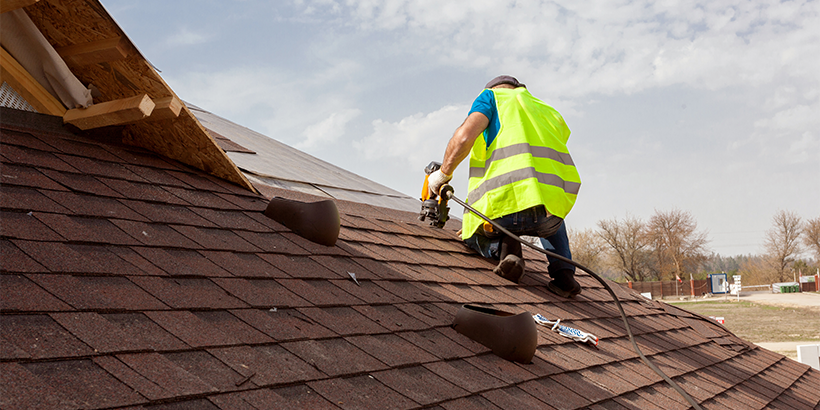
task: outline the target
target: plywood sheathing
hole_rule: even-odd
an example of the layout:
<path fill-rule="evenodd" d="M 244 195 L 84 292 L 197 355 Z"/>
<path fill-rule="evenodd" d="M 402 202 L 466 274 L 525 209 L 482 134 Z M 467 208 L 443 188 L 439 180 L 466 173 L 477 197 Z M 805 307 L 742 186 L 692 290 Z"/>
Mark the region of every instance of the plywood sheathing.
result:
<path fill-rule="evenodd" d="M 98 0 L 48 0 L 24 8 L 34 23 L 56 49 L 122 38 L 117 47 L 123 52 L 124 58 L 107 61 L 88 63 L 94 59 L 87 56 L 81 61 L 69 59 L 65 62 L 83 84 L 92 84 L 100 91 L 100 96 L 95 98 L 95 103 L 125 99 L 145 94 L 154 102 L 180 100 L 151 65 L 138 51 Z M 178 116 L 168 115 L 166 120 L 151 118 L 124 126 L 123 142 L 145 148 L 199 169 L 255 192 L 252 185 L 190 112 L 187 107 L 182 106 Z"/>

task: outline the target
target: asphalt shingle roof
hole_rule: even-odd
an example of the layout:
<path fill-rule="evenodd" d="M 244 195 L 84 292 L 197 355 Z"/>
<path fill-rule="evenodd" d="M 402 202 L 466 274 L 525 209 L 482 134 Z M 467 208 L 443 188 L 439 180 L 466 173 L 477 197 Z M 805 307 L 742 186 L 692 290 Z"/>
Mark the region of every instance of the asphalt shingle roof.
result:
<path fill-rule="evenodd" d="M 342 220 L 340 239 L 333 248 L 310 243 L 262 214 L 268 201 L 263 197 L 143 149 L 92 138 L 63 129 L 58 118 L 3 109 L 0 206 L 0 409 L 66 408 L 241 409 L 293 408 L 320 409 L 396 409 L 419 408 L 463 409 L 582 408 L 607 409 L 686 409 L 689 405 L 645 365 L 632 350 L 613 300 L 593 278 L 579 272 L 584 292 L 575 299 L 561 299 L 546 290 L 546 263 L 541 255 L 526 250 L 528 274 L 519 286 L 492 275 L 493 264 L 468 250 L 455 235 L 456 222 L 439 231 L 417 221 L 416 214 L 337 200 Z M 820 372 L 739 339 L 715 322 L 615 286 L 643 352 L 707 409 L 773 408 L 812 409 L 820 407 Z M 450 328 L 455 313 L 464 303 L 482 303 L 504 311 L 539 313 L 600 337 L 598 348 L 576 343 L 539 327 L 538 350 L 531 364 L 523 365 L 504 360 Z M 306 201 L 318 199 L 295 191 L 275 190 L 277 196 Z"/>

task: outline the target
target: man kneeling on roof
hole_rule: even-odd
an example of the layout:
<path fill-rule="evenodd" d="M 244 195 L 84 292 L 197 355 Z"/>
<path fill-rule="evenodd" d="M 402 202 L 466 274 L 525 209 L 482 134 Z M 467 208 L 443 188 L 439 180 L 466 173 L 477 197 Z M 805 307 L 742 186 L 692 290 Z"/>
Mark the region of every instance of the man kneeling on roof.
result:
<path fill-rule="evenodd" d="M 580 178 L 566 146 L 570 132 L 561 115 L 554 109 L 530 94 L 525 85 L 510 76 L 499 76 L 489 82 L 475 100 L 465 121 L 455 132 L 447 146 L 441 168 L 429 176 L 429 189 L 438 195 L 442 185 L 450 181 L 457 166 L 470 154 L 469 187 L 467 203 L 512 233 L 539 237 L 543 248 L 567 258 L 571 257 L 564 219 L 574 205 L 580 186 Z M 471 212 L 465 211 L 461 236 L 466 244 L 486 257 L 500 261 L 493 273 L 517 283 L 524 273 L 525 266 L 520 242 L 499 232 L 493 232 L 492 226 Z M 581 287 L 575 279 L 575 266 L 548 256 L 549 264 L 548 270 L 552 280 L 548 286 L 551 291 L 563 297 L 571 297 L 581 292 Z"/>

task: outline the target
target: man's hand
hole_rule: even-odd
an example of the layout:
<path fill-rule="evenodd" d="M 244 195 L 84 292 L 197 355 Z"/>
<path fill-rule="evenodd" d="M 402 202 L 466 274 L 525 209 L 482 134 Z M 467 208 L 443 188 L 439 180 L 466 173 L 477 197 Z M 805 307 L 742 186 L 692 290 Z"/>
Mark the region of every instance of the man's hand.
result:
<path fill-rule="evenodd" d="M 447 175 L 439 169 L 428 176 L 428 187 L 431 193 L 435 195 L 439 195 L 439 192 L 442 186 L 451 180 L 453 176 L 451 175 Z"/>

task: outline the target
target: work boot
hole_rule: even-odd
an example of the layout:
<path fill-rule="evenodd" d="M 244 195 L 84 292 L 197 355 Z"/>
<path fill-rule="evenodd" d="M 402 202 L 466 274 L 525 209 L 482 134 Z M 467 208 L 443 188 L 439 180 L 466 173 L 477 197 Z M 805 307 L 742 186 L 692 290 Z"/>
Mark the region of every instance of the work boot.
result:
<path fill-rule="evenodd" d="M 548 287 L 549 290 L 558 295 L 565 298 L 571 298 L 578 294 L 580 294 L 582 289 L 579 283 L 574 279 L 574 271 L 570 270 L 562 270 L 552 276 L 553 280 L 549 282 Z"/>
<path fill-rule="evenodd" d="M 525 263 L 522 258 L 514 254 L 507 254 L 500 262 L 497 267 L 492 270 L 495 274 L 515 283 L 518 283 L 524 273 Z"/>

